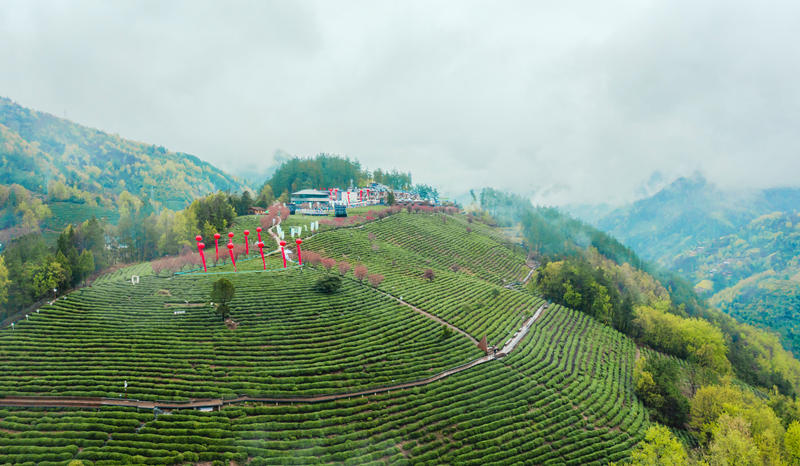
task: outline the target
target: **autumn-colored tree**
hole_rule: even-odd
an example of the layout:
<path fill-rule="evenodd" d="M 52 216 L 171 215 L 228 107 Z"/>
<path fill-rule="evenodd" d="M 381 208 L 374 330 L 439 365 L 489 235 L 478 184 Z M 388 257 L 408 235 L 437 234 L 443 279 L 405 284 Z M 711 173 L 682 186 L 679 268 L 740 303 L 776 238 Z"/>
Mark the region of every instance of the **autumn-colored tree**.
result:
<path fill-rule="evenodd" d="M 336 265 L 336 261 L 334 259 L 330 258 L 325 258 L 323 259 L 322 260 L 322 264 L 329 273 Z"/>
<path fill-rule="evenodd" d="M 322 260 L 321 255 L 315 252 L 311 251 L 303 251 L 303 258 L 304 262 L 313 265 L 320 265 Z"/>
<path fill-rule="evenodd" d="M 367 277 L 371 285 L 376 288 L 381 284 L 384 279 L 384 276 L 379 274 L 371 274 Z"/>
<path fill-rule="evenodd" d="M 366 266 L 362 265 L 359 265 L 355 267 L 353 272 L 356 279 L 360 281 L 363 281 L 365 277 L 366 278 L 368 274 L 368 270 Z"/>
<path fill-rule="evenodd" d="M 343 275 L 347 274 L 347 272 L 352 268 L 351 264 L 345 261 L 341 261 L 338 265 L 338 269 L 340 274 Z"/>
<path fill-rule="evenodd" d="M 433 281 L 435 277 L 435 274 L 433 270 L 431 269 L 426 269 L 423 274 L 423 278 L 424 278 L 430 281 Z"/>

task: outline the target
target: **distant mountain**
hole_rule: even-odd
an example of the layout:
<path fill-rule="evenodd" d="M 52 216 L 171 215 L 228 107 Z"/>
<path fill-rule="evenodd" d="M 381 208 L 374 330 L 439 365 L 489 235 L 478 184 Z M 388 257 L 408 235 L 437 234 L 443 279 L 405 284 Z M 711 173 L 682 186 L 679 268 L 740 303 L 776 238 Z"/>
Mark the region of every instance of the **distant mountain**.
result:
<path fill-rule="evenodd" d="M 632 248 L 645 259 L 655 261 L 663 265 L 669 265 L 671 259 L 683 251 L 697 247 L 702 243 L 737 231 L 755 218 L 768 213 L 800 207 L 800 189 L 788 188 L 770 189 L 761 191 L 749 190 L 722 190 L 696 173 L 690 177 L 679 178 L 653 195 L 617 209 L 599 219 L 592 222 L 601 229 L 611 234 Z M 584 217 L 588 221 L 594 220 Z"/>
<path fill-rule="evenodd" d="M 281 149 L 277 149 L 273 154 L 271 160 L 266 166 L 262 166 L 254 169 L 250 165 L 242 166 L 233 171 L 234 174 L 246 182 L 252 188 L 257 191 L 262 187 L 266 180 L 270 179 L 282 164 L 293 158 L 291 154 Z"/>
<path fill-rule="evenodd" d="M 669 261 L 670 267 L 698 284 L 698 289 L 710 296 L 709 302 L 737 319 L 771 328 L 779 333 L 788 347 L 796 354 L 800 354 L 800 329 L 796 324 L 800 311 L 800 226 L 800 215 L 794 210 L 776 212 L 759 216 L 737 231 L 703 243 L 699 246 L 681 253 Z"/>
<path fill-rule="evenodd" d="M 648 260 L 654 261 L 692 281 L 697 291 L 710 298 L 710 303 L 740 320 L 770 328 L 778 332 L 795 354 L 800 354 L 800 332 L 795 323 L 800 312 L 800 188 L 780 188 L 761 190 L 722 190 L 699 175 L 678 179 L 654 195 L 617 209 L 594 222 L 600 229 L 610 233 Z"/>
<path fill-rule="evenodd" d="M 132 141 L 41 112 L 25 108 L 6 98 L 0 98 L 0 185 L 18 184 L 35 194 L 47 196 L 48 200 L 84 202 L 110 205 L 124 190 L 141 199 L 147 199 L 173 209 L 183 208 L 196 197 L 219 190 L 240 191 L 246 187 L 243 182 L 190 154 L 169 151 L 164 147 Z"/>

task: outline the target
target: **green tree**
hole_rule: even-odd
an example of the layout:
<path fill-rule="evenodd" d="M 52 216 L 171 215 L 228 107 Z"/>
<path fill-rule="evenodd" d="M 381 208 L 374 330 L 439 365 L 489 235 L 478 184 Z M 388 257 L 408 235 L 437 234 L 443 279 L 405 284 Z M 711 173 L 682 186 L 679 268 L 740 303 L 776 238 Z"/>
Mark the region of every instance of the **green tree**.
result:
<path fill-rule="evenodd" d="M 76 253 L 74 261 L 64 255 L 62 251 L 58 251 L 55 256 L 55 260 L 60 264 L 63 271 L 64 277 L 63 281 L 57 284 L 58 288 L 64 289 L 73 283 L 74 279 L 77 275 L 77 255 Z"/>
<path fill-rule="evenodd" d="M 85 280 L 95 269 L 94 255 L 90 249 L 84 249 L 81 253 L 78 259 L 78 271 L 80 280 Z"/>
<path fill-rule="evenodd" d="M 667 358 L 661 357 L 640 358 L 636 363 L 634 373 L 635 391 L 645 404 L 653 409 L 652 415 L 655 420 L 676 427 L 682 427 L 686 423 L 690 407 L 687 399 L 680 391 L 678 387 L 680 370 L 675 362 Z"/>
<path fill-rule="evenodd" d="M 266 183 L 270 185 L 274 193 L 293 192 L 298 190 L 311 188 L 316 189 L 334 187 L 348 187 L 352 182 L 358 185 L 369 179 L 369 173 L 362 169 L 359 162 L 333 155 L 320 154 L 312 158 L 293 158 L 286 161 L 278 168 Z"/>
<path fill-rule="evenodd" d="M 249 210 L 253 205 L 253 200 L 251 195 L 249 191 L 245 190 L 239 198 L 236 207 L 236 213 L 239 215 L 245 215 L 249 214 Z"/>
<path fill-rule="evenodd" d="M 109 265 L 109 259 L 106 252 L 105 227 L 103 223 L 93 216 L 93 217 L 82 224 L 80 229 L 82 241 L 82 249 L 89 249 L 92 253 L 95 264 L 95 270 L 103 269 Z"/>
<path fill-rule="evenodd" d="M 760 453 L 750 434 L 750 426 L 742 417 L 733 417 L 726 413 L 719 418 L 713 430 L 713 439 L 709 447 L 708 453 L 705 459 L 712 465 L 759 465 L 763 464 Z"/>
<path fill-rule="evenodd" d="M 256 200 L 255 204 L 262 207 L 267 208 L 274 203 L 275 199 L 274 193 L 271 184 L 265 183 L 262 187 Z"/>
<path fill-rule="evenodd" d="M 631 453 L 631 464 L 638 466 L 655 466 L 659 465 L 670 466 L 674 465 L 676 466 L 688 464 L 688 458 L 687 453 L 680 441 L 672 434 L 669 429 L 661 425 L 656 424 L 649 427 L 645 434 L 645 438 L 635 447 Z"/>
<path fill-rule="evenodd" d="M 795 462 L 800 462 L 800 422 L 794 420 L 788 427 L 784 436 L 784 447 L 786 451 Z"/>
<path fill-rule="evenodd" d="M 210 223 L 217 231 L 223 231 L 231 225 L 236 215 L 234 208 L 230 203 L 230 199 L 225 193 L 219 192 L 194 201 L 190 207 L 194 212 L 197 221 L 196 226 L 198 229 L 202 229 L 206 222 Z"/>
<path fill-rule="evenodd" d="M 224 321 L 228 316 L 230 312 L 229 305 L 235 294 L 235 288 L 232 282 L 224 278 L 219 278 L 213 285 L 211 295 L 211 300 L 216 304 L 216 311 L 221 317 Z"/>
<path fill-rule="evenodd" d="M 582 305 L 583 298 L 579 292 L 575 290 L 571 282 L 565 281 L 563 285 L 564 290 L 563 299 L 566 305 L 572 308 L 576 309 L 580 309 Z"/>
<path fill-rule="evenodd" d="M 61 263 L 53 258 L 51 258 L 38 265 L 34 270 L 32 276 L 32 289 L 35 299 L 50 295 L 54 289 L 59 288 L 67 281 L 67 275 Z"/>
<path fill-rule="evenodd" d="M 782 447 L 785 441 L 785 432 L 778 417 L 765 401 L 750 392 L 729 384 L 730 385 L 714 385 L 702 387 L 698 390 L 691 402 L 691 417 L 690 426 L 698 432 L 700 439 L 704 442 L 718 440 L 718 430 L 722 427 L 730 438 L 724 442 L 732 442 L 738 438 L 735 434 L 728 432 L 730 426 L 723 426 L 726 422 L 730 424 L 732 419 L 740 419 L 747 427 L 747 438 L 756 448 L 763 462 L 770 463 L 773 459 L 782 457 Z"/>
<path fill-rule="evenodd" d="M 8 300 L 9 274 L 7 267 L 6 268 L 4 257 L 0 255 L 0 307 L 6 304 Z"/>
<path fill-rule="evenodd" d="M 390 206 L 395 205 L 396 201 L 394 192 L 393 191 L 389 191 L 386 198 L 386 204 Z"/>
<path fill-rule="evenodd" d="M 337 291 L 341 288 L 341 278 L 336 275 L 328 274 L 318 279 L 314 286 L 314 290 L 322 293 L 329 294 L 335 293 Z"/>
<path fill-rule="evenodd" d="M 290 198 L 290 196 L 289 191 L 283 191 L 282 193 L 277 200 L 280 203 L 284 204 L 289 202 Z"/>

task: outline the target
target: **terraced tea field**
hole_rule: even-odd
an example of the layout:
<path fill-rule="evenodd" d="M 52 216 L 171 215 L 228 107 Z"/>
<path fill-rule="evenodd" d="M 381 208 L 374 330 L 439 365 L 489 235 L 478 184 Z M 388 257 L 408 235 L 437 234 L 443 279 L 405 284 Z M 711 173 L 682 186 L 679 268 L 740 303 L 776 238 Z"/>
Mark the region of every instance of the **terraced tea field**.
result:
<path fill-rule="evenodd" d="M 208 295 L 214 276 L 143 277 L 139 286 L 118 280 L 80 290 L 18 323 L 13 331 L 9 328 L 0 330 L 0 394 L 52 394 L 90 396 L 118 396 L 126 379 L 129 396 L 142 399 L 164 399 L 188 397 L 230 397 L 242 394 L 288 394 L 299 395 L 350 390 L 417 378 L 454 366 L 481 354 L 466 338 L 453 336 L 442 341 L 440 326 L 368 287 L 347 282 L 341 292 L 331 296 L 312 292 L 312 284 L 322 273 L 314 270 L 291 270 L 286 272 L 226 274 L 236 286 L 232 317 L 239 326 L 230 331 L 210 307 Z"/>
<path fill-rule="evenodd" d="M 427 310 L 470 333 L 478 340 L 486 335 L 490 344 L 495 344 L 518 328 L 526 315 L 530 316 L 543 302 L 539 297 L 502 287 L 503 282 L 522 281 L 529 270 L 525 263 L 525 256 L 508 249 L 501 241 L 501 237 L 485 235 L 478 232 L 466 233 L 467 223 L 463 218 L 438 214 L 414 214 L 400 213 L 359 227 L 339 229 L 315 236 L 303 244 L 306 249 L 319 252 L 326 256 L 356 264 L 365 264 L 371 273 L 380 273 L 386 277 L 380 288 L 414 305 Z M 435 277 L 431 280 L 423 277 L 425 269 L 432 269 Z"/>
<path fill-rule="evenodd" d="M 43 411 L 0 410 L 0 429 L 7 433 L 0 437 L 0 449 L 12 461 L 25 459 L 25 445 L 42 445 L 36 439 L 48 439 L 54 447 L 28 451 L 44 458 L 63 461 L 71 458 L 130 462 L 137 454 L 152 462 L 227 461 L 252 464 L 348 462 L 362 464 L 368 462 L 478 464 L 589 464 L 621 459 L 641 437 L 647 424 L 645 413 L 631 393 L 628 383 L 635 350 L 618 335 L 572 311 L 554 307 L 546 311 L 514 355 L 484 364 L 423 387 L 318 404 L 232 406 L 217 412 L 175 411 L 169 416 L 115 409 L 86 412 L 57 409 Z"/>
<path fill-rule="evenodd" d="M 322 267 L 282 268 L 279 255 L 269 256 L 265 273 L 256 250 L 248 261 L 241 257 L 235 274 L 230 264 L 212 268 L 211 272 L 155 277 L 145 264 L 110 274 L 90 287 L 74 292 L 11 328 L 0 329 L 0 407 L 0 451 L 0 462 L 63 464 L 74 459 L 95 464 L 145 463 L 154 464 L 210 463 L 261 464 L 599 464 L 624 458 L 648 426 L 646 411 L 633 394 L 632 375 L 636 350 L 631 340 L 581 313 L 555 305 L 545 308 L 542 298 L 503 285 L 526 277 L 525 256 L 505 246 L 502 236 L 481 225 L 471 225 L 461 216 L 402 213 L 360 226 L 325 231 L 307 240 L 304 247 L 340 261 L 363 265 L 386 278 L 376 289 L 346 274 L 341 292 L 327 296 L 311 291 L 315 281 L 326 273 Z M 116 406 L 85 410 L 64 407 L 24 408 L 7 406 L 18 396 L 107 397 L 102 404 L 119 403 L 124 381 L 140 409 Z M 473 341 L 458 332 L 444 333 L 438 317 L 478 339 L 484 336 L 501 348 L 532 315 L 537 317 L 511 353 L 501 358 L 484 357 Z M 222 322 L 209 305 L 211 283 L 223 275 L 236 285 L 230 322 Z M 217 411 L 143 409 L 154 400 L 194 400 L 213 397 Z M 336 400 L 299 398 L 340 393 Z M 142 276 L 139 286 L 127 282 L 133 272 Z M 398 385 L 415 380 L 424 382 L 407 389 Z M 271 403 L 252 401 L 252 397 L 277 398 Z M 431 280 L 422 276 L 428 267 L 435 273 Z"/>

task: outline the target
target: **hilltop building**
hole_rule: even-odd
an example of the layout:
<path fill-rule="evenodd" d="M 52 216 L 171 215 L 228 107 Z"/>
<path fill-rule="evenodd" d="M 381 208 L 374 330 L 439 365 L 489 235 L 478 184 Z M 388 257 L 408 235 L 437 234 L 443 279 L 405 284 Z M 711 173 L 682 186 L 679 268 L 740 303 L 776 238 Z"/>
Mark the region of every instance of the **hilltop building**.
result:
<path fill-rule="evenodd" d="M 317 190 L 313 189 L 306 189 L 295 192 L 291 194 L 291 203 L 292 203 L 299 207 L 318 208 L 323 207 L 327 207 L 330 202 L 330 196 L 328 191 Z"/>

